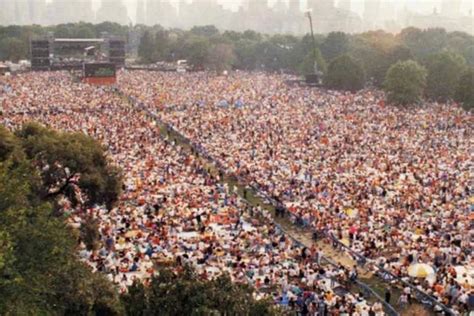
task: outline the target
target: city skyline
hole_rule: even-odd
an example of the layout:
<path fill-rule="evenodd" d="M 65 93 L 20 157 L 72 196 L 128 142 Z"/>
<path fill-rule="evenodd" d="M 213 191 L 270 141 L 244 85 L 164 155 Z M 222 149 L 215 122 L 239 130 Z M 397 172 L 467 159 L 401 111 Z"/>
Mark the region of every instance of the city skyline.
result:
<path fill-rule="evenodd" d="M 96 23 L 108 21 L 126 25 L 139 23 L 149 25 L 159 24 L 165 27 L 176 27 L 188 29 L 196 25 L 214 25 L 220 29 L 241 31 L 251 29 L 267 33 L 280 33 L 301 34 L 307 32 L 307 23 L 304 18 L 304 12 L 310 10 L 314 14 L 315 33 L 325 33 L 335 31 L 354 33 L 370 30 L 383 29 L 394 33 L 409 25 L 422 28 L 443 27 L 450 31 L 458 30 L 473 33 L 473 23 L 472 8 L 466 6 L 467 0 L 435 0 L 423 1 L 407 0 L 403 1 L 387 0 L 300 0 L 220 0 L 201 0 L 197 1 L 173 0 L 0 0 L 0 4 L 3 9 L 0 13 L 0 25 L 17 24 L 40 24 L 47 25 L 81 21 Z"/>
<path fill-rule="evenodd" d="M 427 14 L 433 12 L 434 7 L 440 11 L 441 11 L 443 0 L 381 0 L 382 6 L 388 3 L 394 3 L 399 11 L 406 6 L 410 10 L 417 13 Z M 217 3 L 223 5 L 224 8 L 237 11 L 245 0 L 217 0 Z M 365 0 L 351 0 L 351 10 L 356 13 L 362 15 L 364 11 L 364 6 Z M 469 11 L 474 9 L 472 0 L 461 0 L 459 9 L 467 14 Z M 136 12 L 137 4 L 140 0 L 121 0 L 126 5 L 128 12 Z M 97 10 L 100 6 L 101 0 L 91 0 L 94 10 Z M 300 0 L 300 9 L 303 10 L 309 0 Z M 181 0 L 169 0 L 169 1 L 176 9 Z M 349 1 L 347 0 L 334 0 L 336 6 L 340 6 L 340 4 Z M 272 6 L 280 0 L 268 0 L 269 5 Z M 137 21 L 133 13 L 131 19 L 134 23 Z M 281 0 L 288 5 L 291 0 Z M 46 0 L 47 4 L 55 0 Z M 184 2 L 190 3 L 193 2 L 189 0 Z M 74 2 L 79 0 L 70 0 Z"/>

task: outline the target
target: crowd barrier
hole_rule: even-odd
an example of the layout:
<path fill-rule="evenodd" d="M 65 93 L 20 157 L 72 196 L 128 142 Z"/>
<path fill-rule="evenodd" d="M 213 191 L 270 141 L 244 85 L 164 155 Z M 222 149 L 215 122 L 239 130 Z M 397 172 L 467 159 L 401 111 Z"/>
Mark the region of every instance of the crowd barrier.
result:
<path fill-rule="evenodd" d="M 159 125 L 166 127 L 168 134 L 171 133 L 180 138 L 180 141 L 188 145 L 198 154 L 216 166 L 219 171 L 224 173 L 228 176 L 235 178 L 237 182 L 249 186 L 259 195 L 263 197 L 274 206 L 282 206 L 281 203 L 270 196 L 256 184 L 248 184 L 248 181 L 234 174 L 230 175 L 226 174 L 226 169 L 220 162 L 216 160 L 199 144 L 195 143 L 183 135 L 171 125 L 162 121 L 158 115 L 148 109 L 145 105 L 141 103 L 134 97 L 126 95 L 118 89 L 115 91 L 122 96 L 127 98 L 131 104 L 143 111 L 150 117 L 154 119 Z M 374 271 L 377 275 L 381 272 L 386 275 L 390 276 L 391 280 L 399 283 L 411 289 L 415 293 L 415 297 L 419 302 L 432 308 L 436 306 L 447 315 L 457 316 L 451 309 L 436 299 L 436 298 L 421 290 L 412 284 L 395 275 L 391 272 L 380 266 L 376 266 L 376 271 Z M 317 232 L 322 234 L 326 238 L 348 252 L 361 266 L 372 261 L 361 254 L 356 252 L 349 247 L 345 245 L 338 239 L 326 232 Z M 398 315 L 395 309 L 382 298 L 369 286 L 359 280 L 355 283 L 364 290 L 364 293 L 369 293 L 384 305 L 385 311 L 390 315 Z M 276 224 L 283 232 L 299 244 L 302 244 L 290 235 L 278 224 Z M 324 256 L 324 260 L 333 265 L 337 265 L 328 258 Z M 286 214 L 290 214 L 288 210 L 283 206 L 285 210 Z M 386 278 L 381 278 L 382 282 L 387 282 Z"/>

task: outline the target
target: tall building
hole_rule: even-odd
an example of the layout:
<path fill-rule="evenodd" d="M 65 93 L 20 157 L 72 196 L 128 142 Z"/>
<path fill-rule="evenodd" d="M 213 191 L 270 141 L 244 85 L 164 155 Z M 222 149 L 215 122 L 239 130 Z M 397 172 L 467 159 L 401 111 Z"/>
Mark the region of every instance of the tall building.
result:
<path fill-rule="evenodd" d="M 266 11 L 268 8 L 268 0 L 250 0 L 248 4 L 248 9 L 251 13 L 262 12 Z"/>
<path fill-rule="evenodd" d="M 29 0 L 28 6 L 29 6 L 28 10 L 29 14 L 29 19 L 31 24 L 42 24 L 44 21 L 45 16 L 46 12 L 46 0 Z"/>
<path fill-rule="evenodd" d="M 139 0 L 137 1 L 136 14 L 136 24 L 146 24 L 145 4 L 145 0 Z"/>
<path fill-rule="evenodd" d="M 1 7 L 0 14 L 0 25 L 8 25 L 13 24 L 14 18 L 15 7 L 15 3 L 14 0 L 0 0 L 0 9 Z"/>
<path fill-rule="evenodd" d="M 364 9 L 363 18 L 367 29 L 373 29 L 378 27 L 381 16 L 380 18 L 381 1 L 379 0 L 365 0 L 364 5 Z"/>
<path fill-rule="evenodd" d="M 157 24 L 168 27 L 171 26 L 177 26 L 177 11 L 175 7 L 167 0 L 148 0 L 146 4 L 146 25 L 153 25 Z M 183 12 L 189 9 L 189 5 L 184 2 L 180 4 L 180 8 Z"/>
<path fill-rule="evenodd" d="M 323 16 L 329 14 L 335 9 L 334 0 L 309 0 L 307 1 L 308 5 L 308 9 L 312 10 L 313 15 Z"/>
<path fill-rule="evenodd" d="M 286 13 L 288 11 L 288 7 L 287 6 L 284 2 L 283 0 L 277 0 L 273 7 L 273 10 L 277 13 Z"/>
<path fill-rule="evenodd" d="M 300 0 L 289 0 L 289 12 L 294 13 L 300 12 Z"/>
<path fill-rule="evenodd" d="M 13 20 L 14 24 L 23 25 L 30 24 L 30 14 L 28 6 L 28 0 L 16 0 L 14 1 L 14 5 Z"/>
<path fill-rule="evenodd" d="M 145 20 L 147 25 L 154 25 L 159 23 L 158 19 L 158 15 L 160 10 L 160 0 L 147 0 L 146 5 L 146 13 Z"/>
<path fill-rule="evenodd" d="M 46 20 L 48 24 L 60 24 L 65 23 L 72 22 L 76 21 L 75 14 L 79 13 L 74 10 L 74 1 L 62 0 L 53 0 L 48 7 L 48 11 L 47 13 Z"/>
<path fill-rule="evenodd" d="M 97 12 L 96 18 L 97 22 L 106 22 L 104 21 L 119 23 L 117 24 L 125 25 L 129 24 L 130 20 L 128 14 L 127 9 L 122 0 L 102 0 L 101 6 Z"/>
<path fill-rule="evenodd" d="M 73 10 L 77 13 L 76 21 L 89 22 L 95 22 L 95 14 L 92 5 L 92 0 L 76 0 L 70 2 L 74 2 Z"/>
<path fill-rule="evenodd" d="M 348 11 L 352 11 L 352 5 L 351 0 L 339 0 L 338 4 L 338 8 Z"/>
<path fill-rule="evenodd" d="M 44 23 L 49 24 L 71 23 L 80 22 L 95 22 L 95 16 L 94 12 L 92 8 L 92 0 L 53 0 L 47 7 L 44 11 L 45 11 L 44 18 Z"/>
<path fill-rule="evenodd" d="M 456 17 L 460 16 L 461 0 L 444 0 L 442 1 L 441 10 L 441 15 L 448 17 Z"/>

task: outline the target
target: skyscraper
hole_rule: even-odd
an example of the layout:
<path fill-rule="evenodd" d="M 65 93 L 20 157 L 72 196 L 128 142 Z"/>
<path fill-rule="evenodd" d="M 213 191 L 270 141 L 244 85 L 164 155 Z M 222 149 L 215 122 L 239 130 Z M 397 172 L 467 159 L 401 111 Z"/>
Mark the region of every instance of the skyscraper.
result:
<path fill-rule="evenodd" d="M 364 5 L 364 10 L 363 17 L 367 25 L 371 25 L 369 26 L 372 27 L 376 24 L 379 17 L 380 12 L 381 4 L 380 0 L 365 0 Z"/>
<path fill-rule="evenodd" d="M 250 12 L 254 13 L 261 12 L 259 13 L 266 11 L 268 8 L 268 0 L 250 0 L 248 4 L 248 8 Z"/>
<path fill-rule="evenodd" d="M 30 23 L 35 24 L 40 24 L 44 22 L 44 19 L 46 11 L 46 0 L 29 0 L 28 7 L 29 5 L 29 9 Z"/>
<path fill-rule="evenodd" d="M 441 9 L 441 13 L 443 16 L 450 17 L 457 17 L 460 15 L 461 1 L 462 0 L 443 0 L 442 2 Z"/>
<path fill-rule="evenodd" d="M 339 0 L 338 4 L 338 8 L 348 11 L 352 11 L 351 0 Z"/>
<path fill-rule="evenodd" d="M 158 24 L 169 27 L 170 25 L 176 26 L 177 13 L 175 8 L 169 1 L 165 0 L 148 0 L 146 4 L 146 25 L 153 25 Z M 184 10 L 189 6 L 183 2 L 183 6 L 180 5 L 180 10 Z"/>
<path fill-rule="evenodd" d="M 139 0 L 137 1 L 136 14 L 136 24 L 146 24 L 145 5 L 145 0 Z"/>
<path fill-rule="evenodd" d="M 296 13 L 300 11 L 300 0 L 289 0 L 289 11 L 292 13 Z"/>
<path fill-rule="evenodd" d="M 146 15 L 145 19 L 147 25 L 154 25 L 158 23 L 158 16 L 160 8 L 160 0 L 147 0 L 146 5 Z"/>
<path fill-rule="evenodd" d="M 97 12 L 97 22 L 102 22 L 106 21 L 118 23 L 122 25 L 127 25 L 130 21 L 128 14 L 127 9 L 122 0 L 102 0 L 101 6 Z"/>
<path fill-rule="evenodd" d="M 0 14 L 0 25 L 6 25 L 13 24 L 14 19 L 15 5 L 14 0 L 0 0 L 0 9 L 1 7 Z"/>
<path fill-rule="evenodd" d="M 334 7 L 334 0 L 308 0 L 308 9 L 312 10 L 313 15 L 321 15 L 323 16 L 329 14 L 333 11 Z"/>
<path fill-rule="evenodd" d="M 77 16 L 76 21 L 89 22 L 95 22 L 95 14 L 92 7 L 92 0 L 77 0 L 73 1 L 70 1 L 75 3 L 73 9 L 77 14 Z"/>

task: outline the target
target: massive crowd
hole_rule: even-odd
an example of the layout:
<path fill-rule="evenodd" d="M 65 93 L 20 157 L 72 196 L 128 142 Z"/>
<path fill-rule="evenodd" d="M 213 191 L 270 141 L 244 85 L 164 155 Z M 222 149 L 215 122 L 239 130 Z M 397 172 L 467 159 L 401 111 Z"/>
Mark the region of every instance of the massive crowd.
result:
<path fill-rule="evenodd" d="M 251 283 L 257 290 L 256 297 L 272 295 L 276 303 L 308 315 L 384 315 L 380 304 L 369 305 L 362 296 L 342 291 L 350 273 L 342 267 L 333 267 L 320 263 L 321 251 L 313 247 L 307 248 L 295 242 L 274 224 L 270 215 L 261 209 L 249 206 L 234 193 L 232 189 L 220 183 L 218 178 L 208 174 L 199 161 L 180 146 L 169 139 L 162 138 L 155 123 L 112 91 L 75 82 L 67 73 L 30 73 L 0 78 L 1 123 L 11 129 L 19 128 L 25 122 L 34 120 L 60 130 L 83 132 L 97 139 L 105 145 L 112 161 L 123 169 L 125 182 L 120 202 L 111 212 L 99 205 L 85 210 L 79 206 L 74 210 L 64 202 L 65 212 L 69 213 L 68 223 L 79 228 L 90 215 L 99 222 L 100 244 L 96 249 L 89 249 L 81 242 L 78 256 L 96 271 L 104 273 L 123 290 L 137 279 L 148 283 L 158 266 L 170 266 L 178 272 L 186 264 L 192 265 L 201 278 L 209 278 L 227 272 L 235 282 Z M 179 80 L 155 92 L 156 87 L 139 84 L 145 91 L 135 94 L 152 107 L 171 108 L 178 103 L 184 111 L 193 93 L 191 86 L 186 87 L 186 79 L 168 78 Z M 207 94 L 217 102 L 221 101 L 213 89 L 202 90 L 197 102 L 204 102 Z M 131 84 L 137 80 L 146 79 L 146 74 L 124 74 L 123 83 L 128 76 Z M 241 138 L 236 126 L 234 144 L 226 143 L 230 154 Z M 221 83 L 221 93 L 225 95 L 226 83 Z M 235 170 L 245 167 L 243 160 L 240 167 L 231 166 Z M 159 104 L 149 100 L 169 100 Z M 198 128 L 193 124 L 189 129 L 197 132 Z M 263 181 L 267 181 L 263 174 L 257 173 Z M 256 84 L 264 78 L 255 77 Z M 241 105 L 249 109 L 242 98 Z M 273 87 L 277 89 L 280 85 L 276 82 Z M 190 77 L 189 85 L 196 78 Z M 275 112 L 280 111 L 275 103 Z"/>
<path fill-rule="evenodd" d="M 203 73 L 190 74 L 185 77 L 173 73 L 125 72 L 121 75 L 120 90 L 134 98 L 203 149 L 229 172 L 284 204 L 294 222 L 337 239 L 348 246 L 353 252 L 363 255 L 376 270 L 381 266 L 398 276 L 418 286 L 441 302 L 459 311 L 466 311 L 474 298 L 473 285 L 474 262 L 472 258 L 474 197 L 472 192 L 473 156 L 473 116 L 454 104 L 426 103 L 415 108 L 399 108 L 385 105 L 381 92 L 366 90 L 353 94 L 288 86 L 281 75 L 234 73 L 222 78 Z M 414 264 L 420 264 L 422 272 L 409 271 Z"/>

